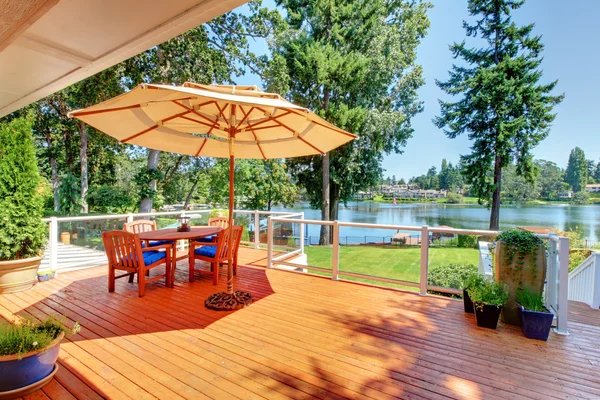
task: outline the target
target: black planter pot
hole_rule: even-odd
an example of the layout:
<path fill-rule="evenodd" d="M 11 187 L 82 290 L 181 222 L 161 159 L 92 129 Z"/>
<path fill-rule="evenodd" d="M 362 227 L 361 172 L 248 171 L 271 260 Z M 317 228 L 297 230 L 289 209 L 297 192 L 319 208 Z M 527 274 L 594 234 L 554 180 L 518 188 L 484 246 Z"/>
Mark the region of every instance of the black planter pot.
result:
<path fill-rule="evenodd" d="M 492 329 L 496 329 L 502 308 L 502 306 L 488 305 L 479 306 L 475 305 L 475 314 L 477 326 Z"/>
<path fill-rule="evenodd" d="M 521 325 L 524 335 L 529 338 L 546 341 L 548 338 L 553 319 L 553 315 L 550 311 L 543 312 L 539 312 L 526 310 L 520 305 L 521 315 Z"/>
<path fill-rule="evenodd" d="M 470 298 L 466 289 L 463 289 L 464 310 L 466 313 L 470 313 L 472 314 L 474 313 L 474 309 L 473 304 Z"/>

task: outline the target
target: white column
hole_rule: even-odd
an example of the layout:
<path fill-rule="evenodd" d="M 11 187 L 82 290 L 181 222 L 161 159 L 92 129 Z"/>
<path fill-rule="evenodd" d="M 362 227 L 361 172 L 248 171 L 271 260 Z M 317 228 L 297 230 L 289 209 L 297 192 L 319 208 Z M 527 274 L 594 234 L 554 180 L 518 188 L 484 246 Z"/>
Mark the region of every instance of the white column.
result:
<path fill-rule="evenodd" d="M 555 329 L 555 333 L 563 335 L 568 335 L 568 289 L 569 245 L 569 239 L 565 237 L 559 237 L 559 275 L 557 315 L 557 328 Z"/>
<path fill-rule="evenodd" d="M 254 248 L 259 250 L 260 246 L 260 216 L 259 211 L 255 210 L 254 213 Z"/>
<path fill-rule="evenodd" d="M 267 268 L 272 268 L 273 266 L 272 262 L 273 256 L 273 225 L 272 221 L 271 216 L 268 216 L 267 242 Z"/>
<path fill-rule="evenodd" d="M 333 230 L 332 253 L 332 280 L 339 280 L 339 248 L 340 250 L 339 241 L 339 224 L 336 219 L 333 223 Z"/>
<path fill-rule="evenodd" d="M 426 225 L 421 228 L 421 248 L 420 271 L 420 296 L 427 296 L 428 274 L 428 261 L 429 239 L 429 233 L 428 226 Z"/>
<path fill-rule="evenodd" d="M 300 225 L 299 233 L 300 237 L 300 254 L 303 255 L 304 253 L 304 249 L 305 243 L 304 245 L 305 228 L 305 224 L 301 222 Z M 304 220 L 304 212 L 302 212 L 301 215 L 300 219 L 303 220 Z"/>
<path fill-rule="evenodd" d="M 134 218 L 133 214 L 131 213 L 129 213 L 126 218 L 126 222 L 128 223 L 133 222 Z"/>
<path fill-rule="evenodd" d="M 557 290 L 559 283 L 557 259 L 558 251 L 558 236 L 554 233 L 550 233 L 548 243 L 549 247 L 548 251 L 547 268 L 547 274 L 546 279 L 547 283 L 545 292 L 546 294 L 546 304 L 555 308 L 557 304 Z"/>
<path fill-rule="evenodd" d="M 50 217 L 49 236 L 49 248 L 50 254 L 49 265 L 50 269 L 55 270 L 58 268 L 58 222 L 56 217 Z"/>

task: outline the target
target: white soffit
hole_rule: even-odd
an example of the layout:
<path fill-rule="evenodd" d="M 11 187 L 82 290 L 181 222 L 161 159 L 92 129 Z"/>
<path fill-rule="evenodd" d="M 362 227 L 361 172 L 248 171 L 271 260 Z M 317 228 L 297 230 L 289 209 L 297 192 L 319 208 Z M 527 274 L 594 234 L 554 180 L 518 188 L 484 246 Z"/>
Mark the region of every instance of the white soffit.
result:
<path fill-rule="evenodd" d="M 246 0 L 45 0 L 0 0 L 0 118 L 16 110 L 174 37 L 244 4 Z"/>

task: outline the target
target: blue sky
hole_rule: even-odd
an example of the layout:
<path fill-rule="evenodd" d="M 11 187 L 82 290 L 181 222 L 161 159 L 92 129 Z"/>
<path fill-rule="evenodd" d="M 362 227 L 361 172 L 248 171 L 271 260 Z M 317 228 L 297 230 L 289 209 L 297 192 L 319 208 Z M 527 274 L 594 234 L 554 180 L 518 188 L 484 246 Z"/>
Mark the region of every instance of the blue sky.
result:
<path fill-rule="evenodd" d="M 587 159 L 600 160 L 600 131 L 597 120 L 600 109 L 600 44 L 600 25 L 597 20 L 600 10 L 600 0 L 529 0 L 514 15 L 514 20 L 519 24 L 535 23 L 534 34 L 541 35 L 545 48 L 542 66 L 544 81 L 560 80 L 555 93 L 565 93 L 565 99 L 555 110 L 558 114 L 547 139 L 534 149 L 534 157 L 557 162 L 562 168 L 566 166 L 570 150 L 577 145 L 584 150 Z M 461 154 L 469 154 L 469 142 L 467 138 L 448 139 L 430 120 L 439 113 L 438 99 L 445 95 L 435 84 L 435 79 L 445 80 L 453 62 L 448 45 L 455 41 L 462 41 L 465 35 L 461 21 L 469 19 L 465 0 L 430 0 L 435 6 L 429 13 L 431 24 L 429 33 L 418 49 L 418 63 L 423 66 L 426 85 L 418 92 L 426 110 L 413 119 L 415 133 L 408 143 L 403 154 L 386 156 L 384 162 L 385 175 L 405 179 L 425 173 L 434 164 L 439 170 L 442 157 L 455 164 Z M 256 76 L 249 75 L 237 79 L 239 84 L 261 84 Z M 255 45 L 256 52 L 263 52 L 264 44 Z M 273 4 L 267 0 L 266 5 Z"/>

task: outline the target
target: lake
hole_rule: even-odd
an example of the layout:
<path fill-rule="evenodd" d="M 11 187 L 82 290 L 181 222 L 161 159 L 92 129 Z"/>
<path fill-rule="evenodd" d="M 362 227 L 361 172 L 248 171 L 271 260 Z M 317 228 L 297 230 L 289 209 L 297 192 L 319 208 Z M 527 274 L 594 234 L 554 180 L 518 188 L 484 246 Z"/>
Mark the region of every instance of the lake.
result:
<path fill-rule="evenodd" d="M 425 225 L 432 227 L 446 225 L 454 228 L 473 229 L 488 229 L 490 212 L 485 206 L 471 205 L 433 204 L 426 203 L 418 204 L 393 204 L 364 201 L 350 203 L 346 206 L 340 206 L 339 215 L 339 221 L 366 223 L 420 226 Z M 518 226 L 534 226 L 553 227 L 564 231 L 580 229 L 584 232 L 584 236 L 591 240 L 600 240 L 600 205 L 577 206 L 560 204 L 562 205 L 514 205 L 502 206 L 500 213 L 500 228 L 504 230 Z M 395 230 L 366 229 L 350 227 L 341 227 L 339 236 L 362 237 L 367 236 L 369 241 L 376 241 L 377 237 L 388 237 L 396 234 Z M 306 219 L 320 219 L 320 210 L 311 210 L 308 204 L 299 204 L 292 208 L 277 207 L 272 211 L 289 211 L 304 212 Z M 318 237 L 320 227 L 315 225 L 307 225 L 308 235 Z"/>

